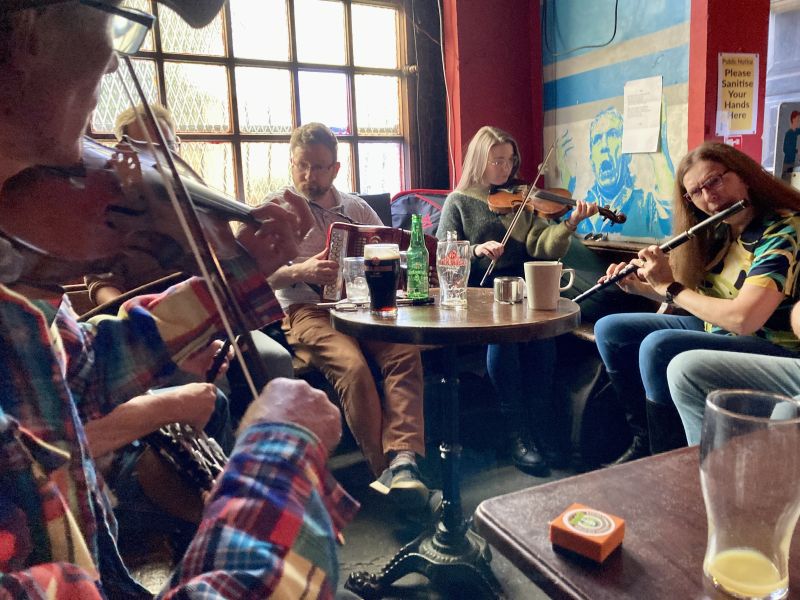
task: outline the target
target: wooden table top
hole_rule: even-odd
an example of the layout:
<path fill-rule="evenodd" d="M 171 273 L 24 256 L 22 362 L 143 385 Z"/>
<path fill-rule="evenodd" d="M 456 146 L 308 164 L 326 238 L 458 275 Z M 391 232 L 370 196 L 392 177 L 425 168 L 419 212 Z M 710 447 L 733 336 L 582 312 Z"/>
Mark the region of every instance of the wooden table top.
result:
<path fill-rule="evenodd" d="M 556 336 L 572 330 L 580 324 L 580 308 L 576 303 L 564 298 L 560 299 L 558 309 L 553 311 L 537 310 L 528 310 L 526 301 L 515 304 L 502 304 L 494 302 L 492 290 L 487 288 L 468 288 L 468 308 L 456 310 L 440 308 L 438 301 L 438 289 L 432 289 L 430 294 L 436 298 L 435 305 L 413 306 L 399 306 L 396 319 L 373 318 L 368 308 L 351 311 L 331 310 L 331 321 L 336 329 L 354 337 L 369 337 L 384 341 L 425 345 L 445 345 L 478 344 L 498 342 L 517 342 Z"/>
<path fill-rule="evenodd" d="M 480 534 L 534 582 L 553 598 L 604 600 L 640 600 L 714 598 L 713 594 L 704 589 L 702 566 L 706 546 L 707 522 L 699 479 L 699 448 L 695 446 L 534 487 L 483 501 L 475 511 L 475 524 Z M 549 540 L 549 523 L 574 501 L 623 518 L 626 528 L 623 544 L 600 565 L 578 556 L 555 550 Z M 795 534 L 790 555 L 790 588 L 796 595 L 800 593 L 800 542 Z"/>

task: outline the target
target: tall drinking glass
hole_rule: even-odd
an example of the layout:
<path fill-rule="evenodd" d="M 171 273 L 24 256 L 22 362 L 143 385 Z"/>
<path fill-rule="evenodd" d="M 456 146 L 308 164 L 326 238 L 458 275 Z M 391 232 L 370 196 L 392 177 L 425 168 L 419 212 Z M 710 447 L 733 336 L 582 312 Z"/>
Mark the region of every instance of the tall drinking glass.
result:
<path fill-rule="evenodd" d="M 353 302 L 366 302 L 369 298 L 369 291 L 366 280 L 365 274 L 364 261 L 364 257 L 344 257 L 342 263 L 343 267 L 342 269 L 345 282 L 345 287 L 347 299 Z"/>
<path fill-rule="evenodd" d="M 469 241 L 463 240 L 448 240 L 437 243 L 437 272 L 440 289 L 440 306 L 444 308 L 465 308 L 467 304 L 467 287 L 470 270 L 470 248 Z"/>
<path fill-rule="evenodd" d="M 703 567 L 705 576 L 716 589 L 734 598 L 777 600 L 788 596 L 788 562 L 790 542 L 800 511 L 800 403 L 792 398 L 765 392 L 742 390 L 720 390 L 708 394 L 701 438 L 700 475 L 708 522 L 708 541 Z"/>
<path fill-rule="evenodd" d="M 382 318 L 393 318 L 397 316 L 396 293 L 398 287 L 400 272 L 400 261 L 399 246 L 395 244 L 365 244 L 364 249 L 364 259 L 365 277 L 369 288 L 371 312 L 375 316 Z"/>

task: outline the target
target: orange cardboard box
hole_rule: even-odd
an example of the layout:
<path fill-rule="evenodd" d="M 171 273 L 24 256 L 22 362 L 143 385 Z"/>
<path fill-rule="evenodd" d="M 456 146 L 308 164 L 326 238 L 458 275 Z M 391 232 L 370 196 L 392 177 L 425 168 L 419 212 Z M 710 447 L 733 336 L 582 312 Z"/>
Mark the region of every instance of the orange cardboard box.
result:
<path fill-rule="evenodd" d="M 555 545 L 577 553 L 600 563 L 623 542 L 625 527 L 625 521 L 618 517 L 586 506 L 578 503 L 573 503 L 563 512 L 550 523 L 549 533 L 551 542 Z"/>

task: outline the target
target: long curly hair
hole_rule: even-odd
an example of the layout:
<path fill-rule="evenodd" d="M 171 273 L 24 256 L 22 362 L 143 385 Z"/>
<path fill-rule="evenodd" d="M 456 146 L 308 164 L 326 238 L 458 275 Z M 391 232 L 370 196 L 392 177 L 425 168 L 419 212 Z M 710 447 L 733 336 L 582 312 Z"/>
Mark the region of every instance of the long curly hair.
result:
<path fill-rule="evenodd" d="M 490 126 L 483 126 L 478 130 L 469 143 L 464 159 L 461 177 L 455 189 L 459 191 L 482 185 L 482 179 L 486 168 L 490 149 L 495 145 L 507 143 L 512 144 L 514 156 L 514 164 L 508 180 L 513 179 L 518 171 L 521 159 L 517 142 L 510 134 L 496 127 Z"/>
<path fill-rule="evenodd" d="M 729 145 L 717 142 L 705 142 L 684 156 L 677 168 L 673 196 L 673 233 L 679 234 L 709 217 L 694 205 L 683 197 L 687 192 L 683 182 L 686 172 L 700 161 L 712 161 L 737 174 L 746 186 L 748 199 L 755 212 L 756 217 L 780 210 L 800 211 L 800 192 L 764 170 L 762 166 L 747 155 Z M 671 252 L 670 259 L 676 279 L 693 288 L 699 284 L 708 269 L 726 253 L 730 243 L 727 226 L 723 225 L 713 230 L 707 229 L 698 233 L 695 237 Z"/>

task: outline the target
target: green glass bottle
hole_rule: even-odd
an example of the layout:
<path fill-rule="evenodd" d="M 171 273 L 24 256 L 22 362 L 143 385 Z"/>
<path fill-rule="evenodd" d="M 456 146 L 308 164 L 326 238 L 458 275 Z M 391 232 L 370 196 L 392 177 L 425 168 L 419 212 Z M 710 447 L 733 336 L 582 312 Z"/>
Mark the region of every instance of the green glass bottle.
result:
<path fill-rule="evenodd" d="M 412 221 L 411 238 L 407 253 L 407 297 L 411 299 L 423 299 L 428 297 L 429 289 L 428 271 L 429 269 L 429 254 L 424 241 L 421 219 L 419 215 L 412 215 Z"/>

